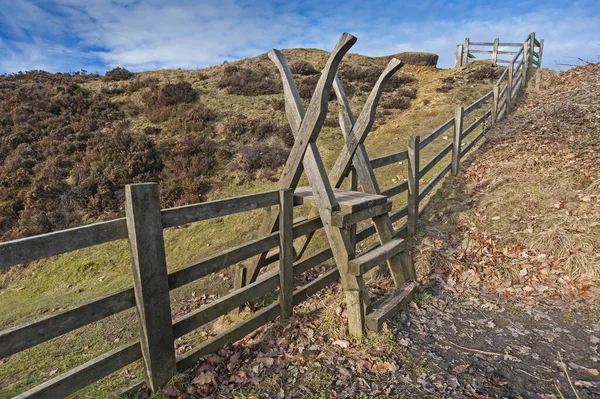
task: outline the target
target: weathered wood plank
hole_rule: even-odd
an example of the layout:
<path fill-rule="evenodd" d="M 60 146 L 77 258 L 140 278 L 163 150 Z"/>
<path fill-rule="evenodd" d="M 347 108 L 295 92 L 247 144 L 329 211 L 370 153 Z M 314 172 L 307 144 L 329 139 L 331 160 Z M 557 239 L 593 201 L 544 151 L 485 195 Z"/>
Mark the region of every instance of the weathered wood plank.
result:
<path fill-rule="evenodd" d="M 449 129 L 454 126 L 455 121 L 453 117 L 441 125 L 432 132 L 427 136 L 421 140 L 419 145 L 419 149 L 423 149 L 434 140 L 442 134 Z"/>
<path fill-rule="evenodd" d="M 352 163 L 352 159 L 359 145 L 364 142 L 375 120 L 376 108 L 384 87 L 391 76 L 405 64 L 401 61 L 396 59 L 392 59 L 381 74 L 374 86 L 367 99 L 360 114 L 355 122 L 346 138 L 345 143 L 336 161 L 329 174 L 329 178 L 334 187 L 340 187 L 342 182 L 348 171 Z"/>
<path fill-rule="evenodd" d="M 230 215 L 238 213 L 271 206 L 278 204 L 278 191 L 274 191 L 266 192 L 218 200 L 178 207 L 162 210 L 161 215 L 162 223 L 164 228 L 179 226 L 194 222 Z"/>
<path fill-rule="evenodd" d="M 492 125 L 495 124 L 498 119 L 498 108 L 500 97 L 499 95 L 500 91 L 498 84 L 493 87 L 493 96 L 491 112 L 491 121 Z"/>
<path fill-rule="evenodd" d="M 280 257 L 279 264 L 280 294 L 280 315 L 282 320 L 286 320 L 293 315 L 293 269 L 294 257 L 293 234 L 293 225 L 294 189 L 280 190 L 280 197 L 279 201 L 280 205 L 279 234 Z"/>
<path fill-rule="evenodd" d="M 410 136 L 408 144 L 409 159 L 408 172 L 408 205 L 407 203 L 408 211 L 408 223 L 407 221 L 409 235 L 412 236 L 418 232 L 418 218 L 419 196 L 419 192 L 420 158 L 419 154 L 420 144 L 420 140 L 419 136 Z"/>
<path fill-rule="evenodd" d="M 457 107 L 455 114 L 455 126 L 453 142 L 452 161 L 452 174 L 457 175 L 460 165 L 461 134 L 462 136 L 463 122 L 464 114 L 463 107 Z"/>
<path fill-rule="evenodd" d="M 123 346 L 87 362 L 69 371 L 43 383 L 13 398 L 13 399 L 36 398 L 64 398 L 141 358 L 142 354 L 139 341 Z"/>
<path fill-rule="evenodd" d="M 463 117 L 467 117 L 470 113 L 479 108 L 486 102 L 491 98 L 493 97 L 493 91 L 490 91 L 477 100 L 469 106 L 463 110 Z"/>
<path fill-rule="evenodd" d="M 408 151 L 404 150 L 399 152 L 372 159 L 370 161 L 372 169 L 375 169 L 390 165 L 394 163 L 403 161 L 408 159 Z"/>
<path fill-rule="evenodd" d="M 120 239 L 127 239 L 127 228 L 125 218 L 121 218 L 110 221 L 93 224 L 34 236 L 0 243 L 0 270 L 14 265 L 26 263 L 31 261 L 64 253 Z"/>
<path fill-rule="evenodd" d="M 389 198 L 404 192 L 408 190 L 408 181 L 405 181 L 400 183 L 382 191 L 380 195 L 384 195 Z"/>
<path fill-rule="evenodd" d="M 450 142 L 443 148 L 425 165 L 423 167 L 419 173 L 419 178 L 422 178 L 424 176 L 452 150 L 453 146 L 453 142 Z"/>
<path fill-rule="evenodd" d="M 125 189 L 125 207 L 130 247 L 135 296 L 136 298 L 140 339 L 148 386 L 154 392 L 166 385 L 176 372 L 169 290 L 164 242 L 160 208 L 159 190 L 157 182 L 127 185 Z"/>
<path fill-rule="evenodd" d="M 409 282 L 396 290 L 395 292 L 373 311 L 366 316 L 366 325 L 367 329 L 377 332 L 381 330 L 383 322 L 394 316 L 400 309 L 408 304 L 412 298 L 413 294 L 417 287 L 416 282 Z"/>
<path fill-rule="evenodd" d="M 480 53 L 489 54 L 493 54 L 493 50 L 486 50 L 476 49 L 472 49 L 471 48 L 470 53 Z M 470 44 L 473 45 L 473 43 Z"/>
<path fill-rule="evenodd" d="M 86 325 L 135 306 L 135 298 L 133 288 L 127 288 L 120 291 L 55 314 L 47 316 L 37 320 L 4 330 L 0 332 L 0 359 L 24 350 L 69 332 Z"/>
<path fill-rule="evenodd" d="M 335 188 L 333 191 L 336 201 L 339 205 L 342 212 L 347 213 L 354 213 L 378 205 L 385 203 L 387 200 L 383 195 L 364 192 L 356 192 Z M 294 194 L 294 203 L 297 205 L 303 205 L 307 204 L 312 206 L 316 206 L 315 199 L 311 187 L 305 187 L 297 187 Z"/>
<path fill-rule="evenodd" d="M 505 63 L 509 64 L 509 63 L 513 62 L 513 60 L 497 59 L 496 63 Z"/>
<path fill-rule="evenodd" d="M 522 43 L 514 43 L 503 42 L 499 43 L 499 46 L 504 47 L 521 47 L 522 45 Z"/>
<path fill-rule="evenodd" d="M 461 140 L 463 140 L 471 133 L 488 118 L 491 114 L 491 110 L 489 110 L 476 120 L 463 131 L 461 135 Z"/>
<path fill-rule="evenodd" d="M 369 270 L 378 265 L 384 262 L 388 259 L 398 254 L 402 251 L 406 249 L 406 243 L 403 239 L 395 238 L 388 241 L 368 252 L 361 254 L 350 262 L 349 272 L 357 276 L 364 274 Z"/>
<path fill-rule="evenodd" d="M 420 193 L 419 195 L 419 199 L 420 201 L 425 198 L 428 193 L 435 187 L 451 169 L 452 164 L 450 161 L 446 167 L 437 174 L 423 189 Z"/>
<path fill-rule="evenodd" d="M 351 214 L 339 212 L 334 213 L 332 219 L 332 226 L 344 228 L 354 225 L 359 222 L 365 220 L 370 219 L 388 212 L 391 210 L 392 202 L 388 202 L 382 204 L 376 205 Z"/>
<path fill-rule="evenodd" d="M 493 42 L 470 42 L 470 45 L 475 46 L 492 46 L 493 44 Z"/>

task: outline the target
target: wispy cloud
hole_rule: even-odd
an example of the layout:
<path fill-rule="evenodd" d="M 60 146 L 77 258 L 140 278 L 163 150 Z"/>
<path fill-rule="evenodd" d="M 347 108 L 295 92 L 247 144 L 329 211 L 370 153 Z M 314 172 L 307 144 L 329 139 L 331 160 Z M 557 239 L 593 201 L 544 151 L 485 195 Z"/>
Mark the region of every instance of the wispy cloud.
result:
<path fill-rule="evenodd" d="M 544 63 L 553 68 L 556 63 L 573 63 L 573 57 L 596 59 L 600 54 L 600 40 L 596 33 L 600 18 L 596 0 L 556 0 L 541 6 L 539 2 L 509 0 L 496 6 L 487 2 L 460 0 L 454 1 L 430 0 L 398 2 L 380 1 L 329 1 L 301 0 L 294 2 L 277 1 L 263 2 L 227 0 L 194 1 L 188 0 L 159 1 L 117 0 L 91 0 L 83 2 L 77 0 L 29 1 L 0 0 L 0 72 L 36 69 L 63 71 L 84 69 L 101 71 L 119 65 L 135 70 L 166 68 L 194 68 L 217 64 L 227 60 L 255 56 L 271 48 L 312 47 L 330 49 L 343 31 L 351 32 L 360 39 L 353 51 L 369 55 L 385 55 L 405 51 L 429 51 L 440 54 L 440 67 L 452 67 L 455 46 L 467 37 L 479 41 L 499 37 L 504 41 L 522 41 L 531 30 L 546 39 Z"/>

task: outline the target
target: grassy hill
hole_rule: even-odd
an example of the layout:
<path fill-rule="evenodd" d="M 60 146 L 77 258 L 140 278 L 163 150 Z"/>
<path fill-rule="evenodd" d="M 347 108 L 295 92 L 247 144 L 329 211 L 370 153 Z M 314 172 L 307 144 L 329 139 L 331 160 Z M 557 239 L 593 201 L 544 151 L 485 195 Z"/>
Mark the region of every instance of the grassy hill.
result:
<path fill-rule="evenodd" d="M 0 235 L 6 240 L 122 216 L 124 184 L 145 181 L 160 181 L 162 207 L 166 207 L 273 189 L 293 141 L 284 114 L 282 89 L 276 69 L 265 55 L 200 70 L 171 70 L 134 73 L 117 68 L 103 77 L 84 74 L 49 74 L 41 71 L 0 77 L 0 205 Z M 128 242 L 118 241 L 0 271 L 0 327 L 7 328 L 111 292 L 131 284 Z M 389 83 L 380 103 L 376 124 L 366 143 L 371 158 L 405 149 L 408 135 L 425 135 L 453 115 L 455 105 L 468 104 L 489 90 L 501 70 L 489 64 L 474 63 L 462 71 L 441 70 L 431 65 L 405 65 Z M 9 397 L 136 337 L 135 312 L 122 313 L 0 361 L 0 397 Z M 164 231 L 169 270 L 255 236 L 261 213 L 252 211 L 243 222 L 227 217 Z M 354 112 L 358 114 L 371 88 L 390 57 L 373 58 L 349 53 L 338 71 Z M 173 317 L 200 306 L 231 288 L 232 274 L 230 269 L 215 277 L 203 279 L 173 292 Z M 282 51 L 293 71 L 303 100 L 308 102 L 328 53 L 308 48 Z M 318 143 L 325 165 L 330 168 L 344 141 L 337 123 L 337 104 L 331 100 L 328 117 Z M 138 365 L 83 391 L 82 395 L 102 395 L 141 373 Z M 388 167 L 376 173 L 383 189 L 404 177 L 406 168 Z M 179 348 L 215 332 L 199 331 L 177 342 Z M 446 143 L 428 146 L 424 161 Z M 404 54 L 395 57 L 421 63 L 425 59 Z M 218 322 L 227 326 L 231 319 Z M 402 206 L 402 199 L 393 206 Z"/>

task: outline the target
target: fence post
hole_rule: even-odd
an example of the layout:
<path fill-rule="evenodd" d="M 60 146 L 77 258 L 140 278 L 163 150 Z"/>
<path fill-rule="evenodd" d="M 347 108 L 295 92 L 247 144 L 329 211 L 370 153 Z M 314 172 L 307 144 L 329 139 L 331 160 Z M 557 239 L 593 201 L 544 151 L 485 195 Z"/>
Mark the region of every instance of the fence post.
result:
<path fill-rule="evenodd" d="M 544 44 L 544 39 L 541 39 L 540 42 L 538 53 L 538 59 L 537 68 L 540 69 L 541 69 L 542 61 L 542 56 Z"/>
<path fill-rule="evenodd" d="M 492 62 L 495 63 L 497 62 L 498 48 L 499 42 L 499 38 L 495 38 L 497 39 L 494 39 L 493 49 L 492 58 Z"/>
<path fill-rule="evenodd" d="M 521 88 L 524 90 L 526 87 L 526 83 L 529 65 L 532 65 L 525 59 L 525 55 L 533 54 L 533 47 L 530 47 L 529 43 L 525 41 L 524 46 L 524 54 L 522 67 L 521 74 Z"/>
<path fill-rule="evenodd" d="M 512 62 L 508 65 L 508 78 L 506 96 L 506 113 L 510 112 L 510 111 L 512 104 L 512 96 L 513 78 L 514 62 L 510 61 Z"/>
<path fill-rule="evenodd" d="M 284 189 L 279 191 L 279 225 L 280 253 L 279 266 L 280 288 L 280 310 L 281 320 L 287 320 L 293 314 L 293 266 L 294 258 L 293 235 L 293 201 L 294 189 Z"/>
<path fill-rule="evenodd" d="M 458 44 L 456 50 L 456 56 L 454 69 L 458 68 L 462 66 L 463 50 L 463 46 L 462 44 Z"/>
<path fill-rule="evenodd" d="M 126 185 L 125 209 L 132 263 L 132 268 L 140 334 L 140 339 L 148 385 L 153 392 L 166 385 L 176 372 L 176 365 L 169 291 L 159 196 L 159 188 L 157 183 Z"/>
<path fill-rule="evenodd" d="M 529 36 L 529 45 L 532 51 L 529 54 L 529 64 L 530 66 L 533 62 L 533 50 L 535 47 L 535 32 L 531 32 Z"/>
<path fill-rule="evenodd" d="M 452 174 L 456 176 L 458 172 L 460 161 L 460 147 L 462 130 L 463 118 L 463 107 L 457 107 L 454 116 L 454 145 L 452 148 Z"/>
<path fill-rule="evenodd" d="M 495 85 L 493 88 L 493 97 L 491 113 L 492 113 L 491 123 L 492 125 L 496 123 L 497 121 L 498 108 L 499 98 L 499 86 Z"/>
<path fill-rule="evenodd" d="M 462 53 L 463 53 L 462 62 L 462 66 L 466 66 L 468 63 L 469 45 L 470 39 L 468 38 L 466 38 Z"/>
<path fill-rule="evenodd" d="M 350 232 L 350 236 L 352 248 L 354 253 L 356 253 L 356 236 L 357 228 L 356 224 L 352 224 L 354 225 L 351 225 L 349 230 Z M 351 170 L 351 191 L 358 191 L 358 175 L 354 167 L 352 167 Z"/>
<path fill-rule="evenodd" d="M 419 200 L 420 160 L 419 148 L 420 144 L 420 136 L 410 136 L 408 144 L 408 205 L 407 203 L 408 218 L 407 222 L 408 236 L 414 236 L 418 231 Z"/>

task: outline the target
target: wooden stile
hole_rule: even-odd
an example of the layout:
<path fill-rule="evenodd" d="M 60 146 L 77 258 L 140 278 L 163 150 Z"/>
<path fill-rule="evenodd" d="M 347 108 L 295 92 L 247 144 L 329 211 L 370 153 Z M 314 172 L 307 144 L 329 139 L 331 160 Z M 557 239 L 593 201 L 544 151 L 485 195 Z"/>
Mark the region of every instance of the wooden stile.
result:
<path fill-rule="evenodd" d="M 466 66 L 468 64 L 469 54 L 469 38 L 466 38 L 465 41 L 462 53 L 462 66 Z"/>
<path fill-rule="evenodd" d="M 125 206 L 132 262 L 132 268 L 140 331 L 140 339 L 148 385 L 153 392 L 166 385 L 176 372 L 169 290 L 160 207 L 158 184 L 154 183 L 126 185 L 126 201 Z"/>
<path fill-rule="evenodd" d="M 493 97 L 491 113 L 492 114 L 492 118 L 491 122 L 493 126 L 497 121 L 498 112 L 499 96 L 499 87 L 500 86 L 496 85 L 493 88 Z"/>

